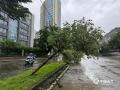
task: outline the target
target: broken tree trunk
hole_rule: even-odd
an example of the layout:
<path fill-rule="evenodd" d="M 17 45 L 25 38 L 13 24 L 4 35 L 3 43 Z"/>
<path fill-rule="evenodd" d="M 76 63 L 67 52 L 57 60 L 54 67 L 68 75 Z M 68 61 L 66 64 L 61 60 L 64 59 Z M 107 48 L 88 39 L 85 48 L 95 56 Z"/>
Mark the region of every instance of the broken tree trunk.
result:
<path fill-rule="evenodd" d="M 46 61 L 42 63 L 38 68 L 33 71 L 31 75 L 33 75 L 41 68 L 46 64 L 47 64 L 47 62 L 51 59 L 59 52 L 61 51 L 59 50 L 57 51 L 46 60 L 44 60 Z"/>

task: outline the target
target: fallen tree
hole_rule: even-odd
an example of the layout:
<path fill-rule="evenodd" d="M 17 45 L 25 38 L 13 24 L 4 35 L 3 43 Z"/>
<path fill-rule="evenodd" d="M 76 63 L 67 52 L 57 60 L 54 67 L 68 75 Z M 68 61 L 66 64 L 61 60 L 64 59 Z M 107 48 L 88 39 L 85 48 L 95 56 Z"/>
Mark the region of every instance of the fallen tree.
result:
<path fill-rule="evenodd" d="M 32 75 L 34 74 L 50 60 L 55 56 L 61 54 L 62 54 L 65 59 L 67 62 L 68 64 L 68 62 L 79 63 L 79 62 L 84 55 L 91 56 L 98 56 L 99 51 L 100 47 L 100 41 L 101 41 L 103 36 L 102 35 L 103 31 L 98 27 L 95 27 L 93 23 L 92 24 L 92 20 L 85 20 L 85 18 L 81 19 L 83 20 L 75 20 L 72 24 L 66 23 L 63 28 L 55 27 L 57 26 L 52 26 L 49 28 L 50 32 L 49 36 L 47 37 L 47 41 L 50 46 L 52 46 L 52 49 L 54 53 L 42 64 L 34 71 L 33 71 Z M 72 55 L 72 60 L 70 61 L 69 62 L 70 58 L 69 59 L 70 55 Z"/>

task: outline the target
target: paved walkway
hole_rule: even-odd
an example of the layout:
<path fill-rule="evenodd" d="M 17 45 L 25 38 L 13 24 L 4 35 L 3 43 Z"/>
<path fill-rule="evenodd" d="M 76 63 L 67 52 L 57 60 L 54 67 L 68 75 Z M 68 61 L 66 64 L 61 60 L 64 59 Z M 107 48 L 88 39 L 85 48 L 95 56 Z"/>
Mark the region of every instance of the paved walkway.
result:
<path fill-rule="evenodd" d="M 58 86 L 55 87 L 54 90 L 99 90 L 93 82 L 84 74 L 80 65 L 75 66 L 71 67 L 60 81 L 60 83 L 63 87 L 62 88 L 58 88 Z"/>
<path fill-rule="evenodd" d="M 55 87 L 54 90 L 120 90 L 120 60 L 109 57 L 100 57 L 100 59 L 98 60 L 90 59 L 82 60 L 80 65 L 74 66 L 71 67 L 60 81 L 61 85 L 63 85 L 63 87 L 62 88 L 58 88 L 58 86 Z"/>

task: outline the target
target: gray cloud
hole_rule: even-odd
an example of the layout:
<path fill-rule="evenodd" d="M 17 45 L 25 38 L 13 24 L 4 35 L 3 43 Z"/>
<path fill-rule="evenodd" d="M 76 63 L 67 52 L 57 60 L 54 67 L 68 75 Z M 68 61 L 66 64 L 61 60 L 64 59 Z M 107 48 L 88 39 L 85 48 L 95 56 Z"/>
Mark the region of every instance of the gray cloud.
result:
<path fill-rule="evenodd" d="M 119 13 L 120 7 L 120 1 L 118 0 L 62 0 L 62 5 L 65 5 L 63 6 L 62 7 L 62 23 L 66 21 L 70 21 L 70 22 L 74 20 L 75 19 L 81 19 L 82 17 L 86 17 L 88 19 L 92 19 L 94 23 L 98 26 L 99 26 L 106 32 L 108 32 L 115 27 L 116 27 L 120 26 L 120 20 L 119 16 L 120 12 Z"/>
<path fill-rule="evenodd" d="M 120 17 L 119 19 L 120 11 L 120 1 L 118 0 L 61 0 L 62 4 L 62 17 L 61 15 L 62 20 L 62 24 L 67 21 L 70 22 L 71 22 L 76 19 L 77 20 L 81 19 L 82 17 L 86 17 L 86 19 L 92 19 L 94 23 L 98 26 L 102 27 L 102 29 L 106 32 L 108 32 L 115 27 L 116 27 L 120 26 Z M 35 16 L 35 30 L 39 30 L 40 24 L 39 25 L 40 21 L 40 8 L 41 4 L 39 0 L 33 0 L 33 3 L 31 4 L 25 5 L 30 8 L 30 10 Z"/>

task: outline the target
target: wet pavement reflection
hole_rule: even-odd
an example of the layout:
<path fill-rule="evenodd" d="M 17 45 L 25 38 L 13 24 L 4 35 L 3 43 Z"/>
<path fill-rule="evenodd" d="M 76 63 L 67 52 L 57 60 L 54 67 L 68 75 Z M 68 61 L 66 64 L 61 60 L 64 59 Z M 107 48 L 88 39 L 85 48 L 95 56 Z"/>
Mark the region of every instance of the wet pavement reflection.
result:
<path fill-rule="evenodd" d="M 23 68 L 23 65 L 24 61 L 4 61 L 6 62 L 3 61 L 1 62 L 0 63 L 0 78 L 6 77 L 17 74 L 21 72 L 22 72 Z"/>
<path fill-rule="evenodd" d="M 100 57 L 99 60 L 91 58 L 91 59 L 84 58 L 81 62 L 80 65 L 78 65 L 70 67 L 70 68 L 64 76 L 60 81 L 60 84 L 64 86 L 62 88 L 58 88 L 58 86 L 55 86 L 54 90 L 120 90 L 120 60 L 113 57 L 112 58 L 110 57 Z"/>
<path fill-rule="evenodd" d="M 42 59 L 37 59 L 34 64 L 33 67 L 26 67 L 24 66 L 25 62 L 25 59 L 20 59 L 16 60 L 6 60 L 0 61 L 0 79 L 1 79 L 14 75 L 18 74 L 24 71 L 25 70 L 32 69 L 30 68 L 35 68 L 45 59 L 40 60 Z"/>

